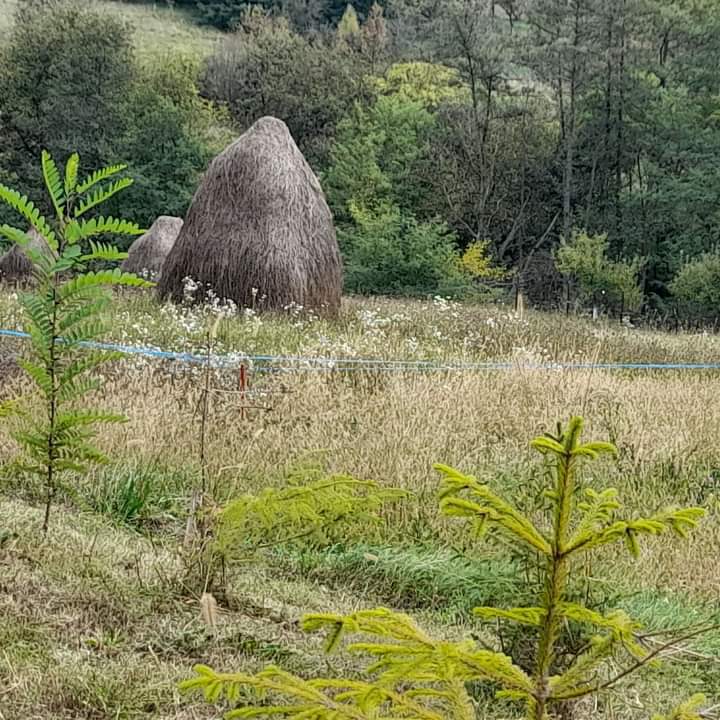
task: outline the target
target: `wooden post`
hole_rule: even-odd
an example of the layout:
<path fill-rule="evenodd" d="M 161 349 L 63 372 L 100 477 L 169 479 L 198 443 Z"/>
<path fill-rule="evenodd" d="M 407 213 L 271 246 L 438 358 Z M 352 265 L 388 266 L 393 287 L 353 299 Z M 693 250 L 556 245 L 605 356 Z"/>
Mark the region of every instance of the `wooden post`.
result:
<path fill-rule="evenodd" d="M 248 386 L 247 371 L 245 364 L 241 364 L 239 370 L 239 384 L 241 407 L 241 417 L 244 421 L 245 417 L 245 400 L 246 396 L 245 393 Z"/>

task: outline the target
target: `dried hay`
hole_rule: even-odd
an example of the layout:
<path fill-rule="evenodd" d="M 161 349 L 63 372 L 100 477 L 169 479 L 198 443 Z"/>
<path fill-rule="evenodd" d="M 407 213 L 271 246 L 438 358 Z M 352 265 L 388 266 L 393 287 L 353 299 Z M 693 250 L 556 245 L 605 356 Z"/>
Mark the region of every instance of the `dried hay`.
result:
<path fill-rule="evenodd" d="M 296 145 L 284 123 L 271 117 L 261 119 L 212 161 L 194 197 L 181 232 L 164 265 L 158 289 L 161 298 L 182 299 L 185 278 L 189 277 L 204 287 L 211 288 L 217 297 L 231 300 L 243 307 L 253 306 L 263 297 L 262 309 L 282 309 L 293 304 L 332 314 L 339 309 L 342 286 L 342 264 L 331 214 L 318 180 Z"/>
<path fill-rule="evenodd" d="M 23 249 L 18 245 L 14 245 L 0 257 L 0 282 L 21 283 L 29 283 L 32 279 L 33 264 L 26 255 Z M 27 233 L 31 239 L 30 247 L 34 250 L 48 253 L 52 252 L 45 241 L 34 228 L 30 228 Z"/>
<path fill-rule="evenodd" d="M 147 232 L 136 240 L 129 249 L 128 256 L 121 265 L 122 270 L 155 280 L 160 274 L 164 261 L 174 245 L 183 226 L 183 219 L 170 216 L 159 216 Z"/>

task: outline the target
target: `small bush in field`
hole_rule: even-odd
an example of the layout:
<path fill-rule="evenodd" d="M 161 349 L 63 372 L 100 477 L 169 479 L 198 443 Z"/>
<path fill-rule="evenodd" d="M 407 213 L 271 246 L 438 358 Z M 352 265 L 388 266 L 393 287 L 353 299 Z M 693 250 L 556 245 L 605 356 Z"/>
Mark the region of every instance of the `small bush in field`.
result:
<path fill-rule="evenodd" d="M 582 232 L 575 232 L 568 243 L 560 246 L 555 253 L 555 261 L 558 270 L 576 282 L 581 300 L 586 304 L 599 305 L 630 310 L 638 310 L 644 297 L 638 281 L 640 262 L 636 259 L 631 262 L 614 261 L 607 257 L 608 245 L 607 235 L 592 235 Z"/>
<path fill-rule="evenodd" d="M 708 253 L 684 265 L 677 274 L 670 287 L 679 309 L 684 316 L 694 320 L 707 320 L 716 319 L 720 313 L 720 254 L 714 253 Z"/>

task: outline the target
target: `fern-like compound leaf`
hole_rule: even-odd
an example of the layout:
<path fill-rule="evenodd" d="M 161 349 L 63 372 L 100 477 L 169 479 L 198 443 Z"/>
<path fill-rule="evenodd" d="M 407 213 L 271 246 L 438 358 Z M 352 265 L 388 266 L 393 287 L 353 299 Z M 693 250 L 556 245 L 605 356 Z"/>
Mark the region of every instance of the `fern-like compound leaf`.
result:
<path fill-rule="evenodd" d="M 21 215 L 45 240 L 50 248 L 57 251 L 58 245 L 55 233 L 37 207 L 27 197 L 12 189 L 0 184 L 0 201 L 3 201 Z"/>
<path fill-rule="evenodd" d="M 48 151 L 42 150 L 41 163 L 45 184 L 58 220 L 62 220 L 64 216 L 65 193 L 59 170 L 55 162 Z"/>
<path fill-rule="evenodd" d="M 91 252 L 80 257 L 81 262 L 87 262 L 96 260 L 109 261 L 107 262 L 121 261 L 127 258 L 128 253 L 120 250 L 108 244 L 98 243 L 90 241 Z"/>
<path fill-rule="evenodd" d="M 91 193 L 82 199 L 74 211 L 74 216 L 77 218 L 83 215 L 93 208 L 105 202 L 115 195 L 133 184 L 132 178 L 121 178 L 105 186 L 98 187 Z"/>
<path fill-rule="evenodd" d="M 80 220 L 74 219 L 67 224 L 65 231 L 65 236 L 68 243 L 73 244 L 104 234 L 123 235 L 127 235 L 131 236 L 144 234 L 146 231 L 142 229 L 135 223 L 111 217 L 105 217 L 101 216 L 87 220 Z"/>
<path fill-rule="evenodd" d="M 65 178 L 64 183 L 65 197 L 70 198 L 76 191 L 78 172 L 80 159 L 78 153 L 73 153 L 67 160 L 65 168 Z"/>
<path fill-rule="evenodd" d="M 78 194 L 83 194 L 99 183 L 104 181 L 128 168 L 126 164 L 118 164 L 117 165 L 109 166 L 95 171 L 78 184 L 76 186 L 74 191 Z"/>

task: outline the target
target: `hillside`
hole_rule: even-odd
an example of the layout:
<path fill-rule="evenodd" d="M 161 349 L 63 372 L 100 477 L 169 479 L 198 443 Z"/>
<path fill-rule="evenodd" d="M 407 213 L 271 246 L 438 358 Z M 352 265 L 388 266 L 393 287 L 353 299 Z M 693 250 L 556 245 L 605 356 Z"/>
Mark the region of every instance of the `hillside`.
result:
<path fill-rule="evenodd" d="M 197 53 L 204 56 L 210 53 L 223 33 L 211 27 L 200 27 L 191 20 L 186 13 L 164 3 L 148 4 L 128 4 L 112 0 L 92 0 L 93 7 L 120 18 L 133 26 L 137 50 L 141 54 L 161 54 L 171 51 Z M 11 27 L 15 10 L 22 0 L 0 0 L 0 29 L 4 34 Z"/>

